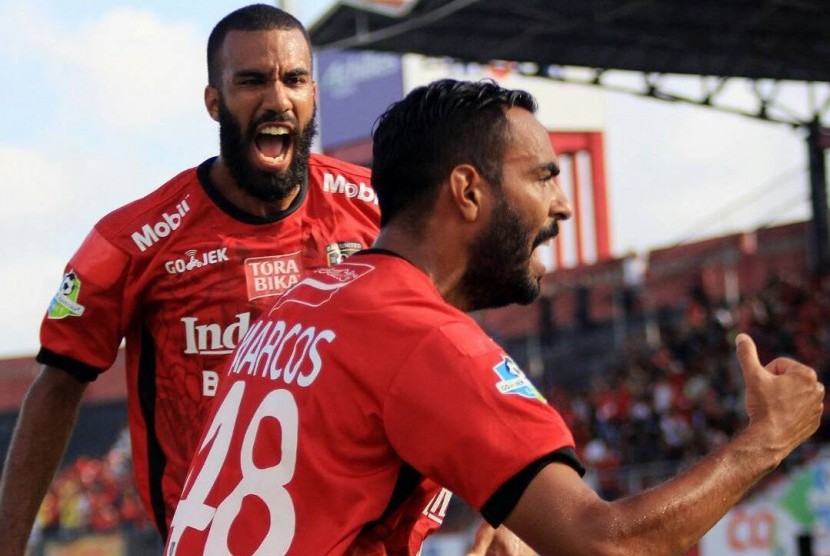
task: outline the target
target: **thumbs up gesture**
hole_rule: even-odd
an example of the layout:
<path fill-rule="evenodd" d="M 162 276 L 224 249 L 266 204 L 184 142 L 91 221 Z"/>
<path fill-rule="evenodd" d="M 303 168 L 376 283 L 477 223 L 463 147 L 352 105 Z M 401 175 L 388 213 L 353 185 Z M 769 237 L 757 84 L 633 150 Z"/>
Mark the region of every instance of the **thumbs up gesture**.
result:
<path fill-rule="evenodd" d="M 755 342 L 746 334 L 739 334 L 736 339 L 737 354 L 743 373 L 745 388 L 746 409 L 749 420 L 747 431 L 756 433 L 761 443 L 776 454 L 778 463 L 818 429 L 823 411 L 824 387 L 818 380 L 813 369 L 792 359 L 780 357 L 763 366 L 759 360 Z"/>

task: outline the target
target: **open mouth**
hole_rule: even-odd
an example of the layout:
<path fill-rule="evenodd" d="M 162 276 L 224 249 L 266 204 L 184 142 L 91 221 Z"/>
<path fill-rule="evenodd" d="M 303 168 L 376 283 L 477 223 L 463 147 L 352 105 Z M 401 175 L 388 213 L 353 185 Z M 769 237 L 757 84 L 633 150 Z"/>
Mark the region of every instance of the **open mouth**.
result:
<path fill-rule="evenodd" d="M 552 257 L 550 249 L 554 239 L 558 234 L 558 226 L 555 221 L 551 226 L 541 231 L 534 240 L 532 245 L 531 258 L 533 262 L 543 268 L 542 274 L 553 270 L 553 266 Z"/>
<path fill-rule="evenodd" d="M 553 268 L 553 256 L 550 249 L 551 243 L 550 241 L 545 241 L 534 247 L 530 255 L 531 266 L 536 268 L 535 272 L 540 276 L 552 270 Z"/>
<path fill-rule="evenodd" d="M 267 164 L 278 164 L 283 162 L 287 159 L 291 149 L 293 133 L 289 127 L 282 125 L 270 124 L 261 128 L 255 136 L 254 142 L 259 153 Z"/>

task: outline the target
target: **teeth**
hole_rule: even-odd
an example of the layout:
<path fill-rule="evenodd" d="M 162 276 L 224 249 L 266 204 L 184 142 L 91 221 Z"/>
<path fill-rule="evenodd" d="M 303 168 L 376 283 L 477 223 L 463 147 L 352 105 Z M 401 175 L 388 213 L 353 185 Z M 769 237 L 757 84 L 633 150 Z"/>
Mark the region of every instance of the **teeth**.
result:
<path fill-rule="evenodd" d="M 259 133 L 270 135 L 286 135 L 290 134 L 290 130 L 288 128 L 280 126 L 269 126 L 262 129 Z"/>
<path fill-rule="evenodd" d="M 274 124 L 272 125 L 267 125 L 257 132 L 262 135 L 275 136 L 289 136 L 291 133 L 291 129 L 283 125 Z M 285 159 L 285 153 L 274 157 L 268 157 L 271 161 L 279 163 Z"/>

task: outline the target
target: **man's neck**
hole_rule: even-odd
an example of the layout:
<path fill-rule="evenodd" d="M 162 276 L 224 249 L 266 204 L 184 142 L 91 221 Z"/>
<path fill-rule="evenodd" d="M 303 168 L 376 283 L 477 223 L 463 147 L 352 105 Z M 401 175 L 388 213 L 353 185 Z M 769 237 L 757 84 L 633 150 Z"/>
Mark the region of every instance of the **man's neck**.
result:
<path fill-rule="evenodd" d="M 382 229 L 372 247 L 393 252 L 408 260 L 414 265 L 423 271 L 432 281 L 442 298 L 449 304 L 463 311 L 467 311 L 467 300 L 459 287 L 466 268 L 467 258 L 464 254 L 453 250 L 451 246 L 452 242 L 431 241 L 408 230 L 394 225 L 388 225 Z M 420 233 L 426 234 L 431 232 L 424 230 Z"/>

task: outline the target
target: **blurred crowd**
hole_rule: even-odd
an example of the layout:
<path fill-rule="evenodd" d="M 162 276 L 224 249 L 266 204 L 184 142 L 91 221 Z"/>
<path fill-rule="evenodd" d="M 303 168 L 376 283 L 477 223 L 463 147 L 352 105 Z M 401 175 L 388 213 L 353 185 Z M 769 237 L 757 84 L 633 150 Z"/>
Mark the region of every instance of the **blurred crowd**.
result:
<path fill-rule="evenodd" d="M 830 290 L 826 287 L 811 287 L 791 279 L 773 278 L 758 294 L 748 297 L 732 307 L 716 304 L 708 299 L 702 287 L 693 288 L 686 301 L 683 318 L 674 323 L 660 323 L 660 341 L 654 346 L 640 345 L 624 354 L 615 366 L 596 376 L 582 388 L 553 388 L 548 399 L 562 413 L 574 432 L 580 455 L 590 471 L 589 478 L 604 497 L 611 499 L 639 491 L 674 474 L 724 443 L 746 423 L 741 370 L 735 354 L 734 338 L 739 331 L 750 333 L 758 346 L 763 364 L 780 355 L 792 357 L 814 368 L 825 383 L 830 377 Z M 788 459 L 783 467 L 811 456 L 820 442 L 829 439 L 826 423 L 813 440 Z"/>
<path fill-rule="evenodd" d="M 560 411 L 575 435 L 579 454 L 589 471 L 587 478 L 607 500 L 636 492 L 670 476 L 723 443 L 745 424 L 741 371 L 735 355 L 734 338 L 738 331 L 748 332 L 757 342 L 762 363 L 778 355 L 788 355 L 815 368 L 826 382 L 830 369 L 830 290 L 808 286 L 780 278 L 772 280 L 763 290 L 731 308 L 711 302 L 701 287 L 693 289 L 685 302 L 684 316 L 675 323 L 660 323 L 660 340 L 656 346 L 639 345 L 628 348 L 615 365 L 575 388 L 554 387 L 547 393 L 549 402 Z M 129 441 L 125 432 L 103 459 L 80 458 L 64 469 L 52 485 L 37 520 L 42 536 L 69 539 L 76 535 L 114 530 L 119 528 L 150 529 L 132 480 Z M 822 428 L 813 443 L 801 448 L 795 459 L 809 457 L 820 441 L 828 439 L 828 430 Z"/>
<path fill-rule="evenodd" d="M 62 469 L 53 482 L 38 513 L 34 534 L 36 541 L 72 541 L 85 535 L 107 533 L 115 531 L 141 531 L 153 529 L 144 511 L 132 477 L 131 456 L 128 432 L 125 428 L 111 449 L 101 458 L 80 457 Z"/>

